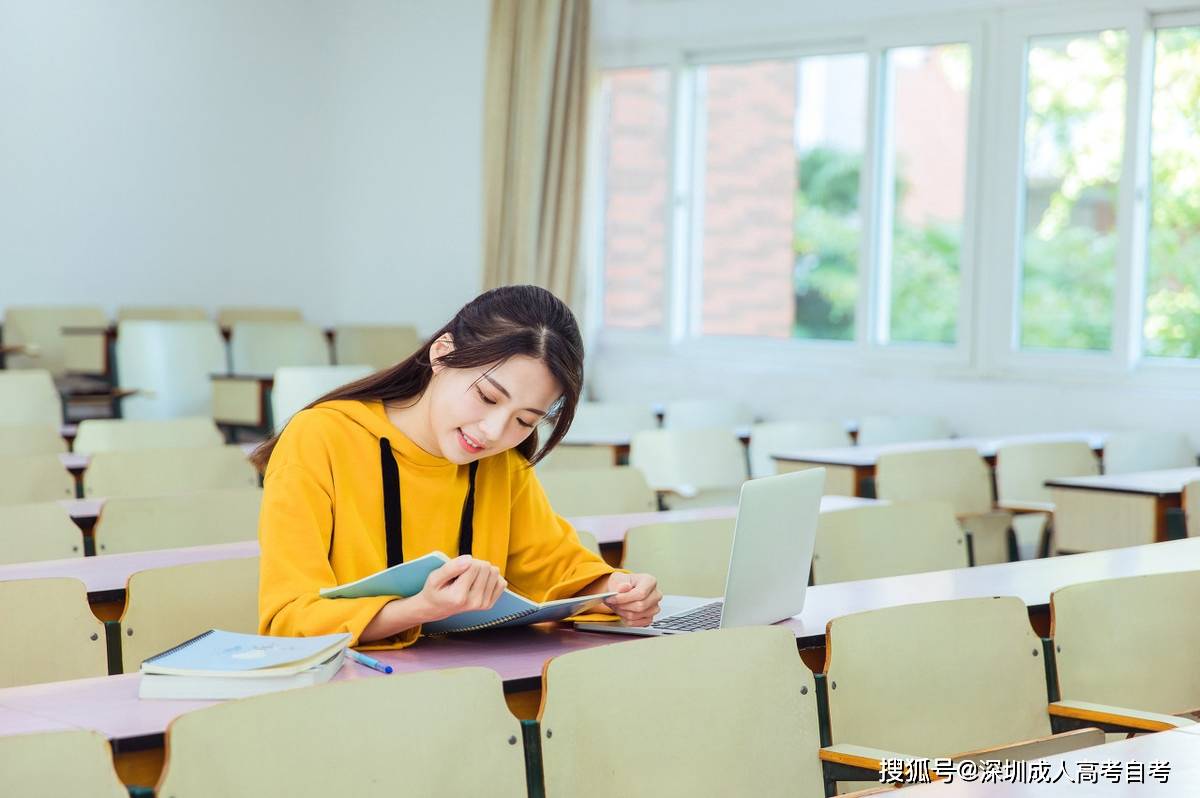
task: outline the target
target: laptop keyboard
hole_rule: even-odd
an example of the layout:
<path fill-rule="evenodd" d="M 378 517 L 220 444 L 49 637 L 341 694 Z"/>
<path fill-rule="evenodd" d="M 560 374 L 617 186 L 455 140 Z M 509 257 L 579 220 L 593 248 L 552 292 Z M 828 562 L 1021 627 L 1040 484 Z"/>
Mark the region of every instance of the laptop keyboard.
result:
<path fill-rule="evenodd" d="M 660 630 L 681 632 L 702 630 L 719 629 L 723 605 L 723 601 L 715 601 L 675 615 L 655 621 L 651 624 L 651 628 Z"/>

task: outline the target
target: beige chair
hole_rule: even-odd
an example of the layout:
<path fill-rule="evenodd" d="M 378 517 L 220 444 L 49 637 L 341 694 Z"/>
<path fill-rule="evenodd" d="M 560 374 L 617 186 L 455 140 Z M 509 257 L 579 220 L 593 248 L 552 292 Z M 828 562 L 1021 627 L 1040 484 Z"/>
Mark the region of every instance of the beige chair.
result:
<path fill-rule="evenodd" d="M 951 430 L 941 418 L 913 416 L 913 417 L 868 415 L 860 420 L 857 436 L 857 444 L 861 446 L 873 446 L 920 441 L 947 439 L 951 437 Z"/>
<path fill-rule="evenodd" d="M 1081 441 L 1050 442 L 1002 445 L 997 449 L 996 462 L 997 497 L 1000 503 L 1012 506 L 1023 506 L 1033 511 L 1017 514 L 1013 520 L 1013 528 L 1018 540 L 1028 545 L 1039 545 L 1043 551 L 1048 551 L 1054 505 L 1050 491 L 1044 484 L 1046 480 L 1063 477 L 1095 475 L 1099 473 L 1099 462 L 1088 443 Z"/>
<path fill-rule="evenodd" d="M 972 562 L 977 565 L 1003 562 L 1009 560 L 1008 535 L 1012 519 L 1012 513 L 995 510 L 990 469 L 974 448 L 933 449 L 883 454 L 878 459 L 876 467 L 876 494 L 878 498 L 897 503 L 940 501 L 950 504 L 963 527 L 968 533 L 972 548 Z"/>
<path fill-rule="evenodd" d="M 131 574 L 126 587 L 126 606 L 120 620 L 123 673 L 138 672 L 142 661 L 210 629 L 251 634 L 257 633 L 258 557 L 240 559 L 221 560 L 150 569 Z"/>
<path fill-rule="evenodd" d="M 212 321 L 147 321 L 130 320 L 119 323 L 116 353 L 119 388 L 139 392 L 122 400 L 122 418 L 133 420 L 212 416 L 211 375 L 225 372 L 228 368 L 225 345 L 217 326 Z"/>
<path fill-rule="evenodd" d="M 56 376 L 65 375 L 65 345 L 62 331 L 63 327 L 108 327 L 109 320 L 104 310 L 97 306 L 11 306 L 6 309 L 3 328 L 4 344 L 29 347 L 26 353 L 11 354 L 6 357 L 7 369 L 43 369 Z"/>
<path fill-rule="evenodd" d="M 668 594 L 709 597 L 724 596 L 733 540 L 734 518 L 651 524 L 632 528 L 626 532 L 622 567 L 634 572 L 654 574 L 663 593 Z M 798 579 L 807 580 L 808 574 L 797 574 Z"/>
<path fill-rule="evenodd" d="M 286 367 L 275 370 L 271 394 L 272 416 L 275 432 L 279 433 L 294 414 L 315 400 L 335 389 L 364 377 L 372 373 L 372 367 L 367 365 L 342 365 L 338 366 Z"/>
<path fill-rule="evenodd" d="M 0 371 L 0 424 L 31 424 L 60 426 L 63 418 L 61 400 L 50 372 L 44 369 L 31 368 L 26 370 L 13 370 L 11 366 L 9 370 Z"/>
<path fill-rule="evenodd" d="M 414 353 L 422 345 L 422 340 L 415 327 L 408 325 L 395 325 L 385 326 L 342 325 L 334 327 L 334 359 L 337 364 L 367 364 L 373 370 L 382 370 L 396 365 Z"/>
<path fill-rule="evenodd" d="M 167 761 L 154 794 L 162 796 L 220 796 L 230 798 L 257 796 L 378 796 L 395 794 L 460 796 L 473 795 L 524 798 L 527 794 L 522 726 L 505 705 L 500 678 L 494 671 L 479 667 L 416 672 L 384 678 L 354 679 L 229 702 L 180 715 L 168 727 L 166 743 Z M 380 727 L 380 719 L 391 719 L 394 734 Z"/>
<path fill-rule="evenodd" d="M 0 775 L 6 795 L 28 798 L 58 798 L 65 795 L 74 798 L 129 798 L 129 792 L 116 773 L 110 743 L 97 731 L 70 730 L 17 735 L 0 736 Z"/>
<path fill-rule="evenodd" d="M 535 466 L 540 475 L 552 471 L 585 469 L 590 470 L 615 467 L 614 447 L 603 445 L 571 445 L 560 443 Z"/>
<path fill-rule="evenodd" d="M 792 421 L 777 421 L 752 425 L 749 447 L 750 475 L 756 478 L 777 474 L 776 463 L 772 457 L 774 453 L 814 448 L 829 448 L 851 446 L 853 442 L 843 423 L 834 421 L 816 422 Z"/>
<path fill-rule="evenodd" d="M 258 474 L 239 446 L 222 446 L 216 447 L 118 452 L 102 452 L 93 456 L 83 478 L 83 493 L 87 497 L 153 496 L 229 488 L 250 488 L 258 485 Z"/>
<path fill-rule="evenodd" d="M 329 344 L 322 329 L 318 326 L 299 322 L 239 322 L 233 325 L 230 341 L 230 362 L 232 374 L 272 376 L 278 368 L 288 366 L 329 366 L 331 362 Z"/>
<path fill-rule="evenodd" d="M 741 484 L 747 479 L 747 465 L 745 449 L 732 431 L 725 429 L 691 429 L 679 430 L 659 429 L 636 433 L 631 444 L 629 464 L 642 470 L 651 488 L 668 493 L 663 501 L 671 510 L 688 507 L 736 505 Z"/>
<path fill-rule="evenodd" d="M 11 504 L 21 504 L 71 499 L 76 497 L 76 481 L 55 453 L 23 456 L 0 456 L 0 505 Z"/>
<path fill-rule="evenodd" d="M 663 425 L 665 429 L 683 430 L 724 428 L 730 430 L 749 427 L 754 423 L 754 415 L 752 410 L 742 402 L 727 400 L 697 399 L 687 399 L 667 402 L 664 409 Z"/>
<path fill-rule="evenodd" d="M 70 514 L 59 504 L 51 502 L 35 504 L 0 505 L 0 564 L 5 564 L 84 557 L 83 531 L 72 521 Z"/>
<path fill-rule="evenodd" d="M 0 581 L 0 688 L 108 675 L 107 646 L 104 626 L 90 610 L 85 583 L 70 577 Z"/>
<path fill-rule="evenodd" d="M 1105 439 L 1103 457 L 1104 474 L 1124 474 L 1149 471 L 1191 467 L 1197 465 L 1196 452 L 1187 435 L 1175 432 L 1155 431 L 1131 431 L 1111 434 Z"/>
<path fill-rule="evenodd" d="M 564 438 L 565 443 L 604 441 L 614 438 L 628 440 L 637 432 L 658 428 L 658 421 L 650 405 L 645 403 L 601 402 L 582 402 L 577 406 L 570 430 Z"/>
<path fill-rule="evenodd" d="M 657 510 L 657 499 L 641 471 L 629 466 L 610 466 L 606 468 L 567 470 L 553 470 L 540 474 L 539 480 L 555 512 L 563 516 L 584 516 L 627 513 L 650 512 Z"/>
<path fill-rule="evenodd" d="M 101 509 L 93 534 L 98 555 L 196 546 L 252 540 L 256 538 L 262 491 L 256 487 L 240 487 L 221 490 L 205 490 L 175 495 L 142 497 L 130 496 L 109 498 Z"/>
<path fill-rule="evenodd" d="M 1186 521 L 1187 534 L 1191 537 L 1200 537 L 1200 480 L 1187 484 L 1183 491 L 1183 505 Z"/>
<path fill-rule="evenodd" d="M 125 321 L 205 321 L 209 318 L 204 308 L 196 306 L 120 306 L 117 311 L 116 317 L 118 322 Z"/>
<path fill-rule="evenodd" d="M 80 422 L 74 444 L 74 452 L 81 454 L 95 454 L 101 452 L 158 449 L 178 449 L 220 446 L 224 444 L 224 439 L 211 418 L 194 417 L 165 420 L 88 419 Z"/>
<path fill-rule="evenodd" d="M 299 308 L 289 307 L 257 307 L 235 306 L 233 307 L 222 307 L 217 310 L 217 322 L 220 327 L 227 328 L 242 322 L 296 322 L 303 321 L 303 314 Z"/>
<path fill-rule="evenodd" d="M 783 627 L 749 627 L 622 643 L 565 654 L 548 661 L 543 676 L 543 706 L 539 714 L 546 797 L 593 798 L 667 796 L 824 796 L 822 771 L 816 754 L 820 746 L 814 676 L 797 655 L 794 635 Z"/>
<path fill-rule="evenodd" d="M 597 555 L 601 555 L 600 547 L 596 538 L 592 533 L 585 530 L 577 529 L 575 531 L 581 545 L 589 551 Z"/>
<path fill-rule="evenodd" d="M 66 443 L 62 436 L 60 426 L 52 424 L 0 424 L 0 457 L 5 457 L 62 453 L 67 451 Z"/>
<path fill-rule="evenodd" d="M 814 585 L 968 567 L 969 561 L 965 536 L 950 505 L 942 502 L 923 502 L 907 504 L 883 504 L 851 508 L 821 513 L 818 521 L 812 567 Z"/>

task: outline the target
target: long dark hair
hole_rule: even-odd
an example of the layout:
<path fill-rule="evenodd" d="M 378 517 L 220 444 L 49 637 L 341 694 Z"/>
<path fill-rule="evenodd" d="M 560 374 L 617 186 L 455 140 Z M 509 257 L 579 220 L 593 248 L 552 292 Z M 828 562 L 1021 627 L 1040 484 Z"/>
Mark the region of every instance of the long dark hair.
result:
<path fill-rule="evenodd" d="M 539 451 L 537 429 L 515 448 L 532 464 L 536 464 L 558 444 L 570 427 L 582 389 L 584 351 L 578 326 L 570 308 L 546 289 L 531 285 L 517 285 L 497 288 L 483 293 L 461 308 L 449 322 L 435 333 L 412 355 L 394 366 L 338 388 L 309 404 L 308 408 L 330 400 L 352 400 L 393 402 L 417 398 L 427 389 L 433 374 L 429 353 L 433 342 L 449 332 L 455 349 L 438 360 L 447 367 L 459 369 L 497 364 L 515 356 L 526 356 L 542 361 L 563 390 L 563 397 L 547 418 L 554 426 L 544 446 Z M 278 439 L 278 434 L 259 446 L 249 458 L 260 471 L 265 469 Z"/>

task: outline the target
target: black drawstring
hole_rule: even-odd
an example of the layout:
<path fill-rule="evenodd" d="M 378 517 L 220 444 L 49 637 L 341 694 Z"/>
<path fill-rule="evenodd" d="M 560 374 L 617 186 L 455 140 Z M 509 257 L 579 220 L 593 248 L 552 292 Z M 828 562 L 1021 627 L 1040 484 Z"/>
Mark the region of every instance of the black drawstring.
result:
<path fill-rule="evenodd" d="M 399 470 L 389 440 L 380 437 L 381 469 L 383 484 L 385 526 L 388 568 L 404 562 L 402 543 L 402 516 L 400 496 Z M 473 461 L 469 466 L 468 490 L 461 515 L 458 554 L 473 554 L 473 521 L 475 486 L 478 461 Z"/>

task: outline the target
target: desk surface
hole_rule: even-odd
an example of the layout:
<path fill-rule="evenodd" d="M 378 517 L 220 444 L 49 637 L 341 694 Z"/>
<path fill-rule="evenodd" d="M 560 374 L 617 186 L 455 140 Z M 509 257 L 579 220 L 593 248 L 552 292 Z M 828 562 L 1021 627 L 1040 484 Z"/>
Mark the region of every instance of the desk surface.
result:
<path fill-rule="evenodd" d="M 1049 480 L 1045 483 L 1047 487 L 1126 493 L 1145 494 L 1160 496 L 1179 494 L 1188 483 L 1200 480 L 1200 467 L 1194 467 L 1124 474 L 1061 478 Z"/>
<path fill-rule="evenodd" d="M 1107 436 L 1105 432 L 1083 430 L 1077 431 L 982 437 L 969 437 L 907 442 L 875 446 L 860 446 L 797 450 L 773 453 L 772 457 L 778 460 L 857 467 L 874 467 L 881 455 L 892 453 L 963 448 L 974 448 L 984 457 L 994 457 L 1001 446 L 1016 444 L 1079 441 L 1087 442 L 1094 450 L 1102 450 Z"/>
<path fill-rule="evenodd" d="M 58 456 L 64 467 L 69 471 L 76 472 L 84 471 L 90 465 L 91 455 L 71 452 L 72 453 L 60 453 Z M 248 458 L 258 446 L 261 445 L 262 441 L 237 443 Z M 156 451 L 148 449 L 146 450 L 135 450 L 138 451 Z"/>
<path fill-rule="evenodd" d="M 586 433 L 568 433 L 560 444 L 566 446 L 630 446 L 633 434 L 626 432 L 617 432 L 605 434 Z M 743 440 L 748 440 L 751 436 L 751 426 L 739 426 L 730 428 L 732 433 Z"/>

